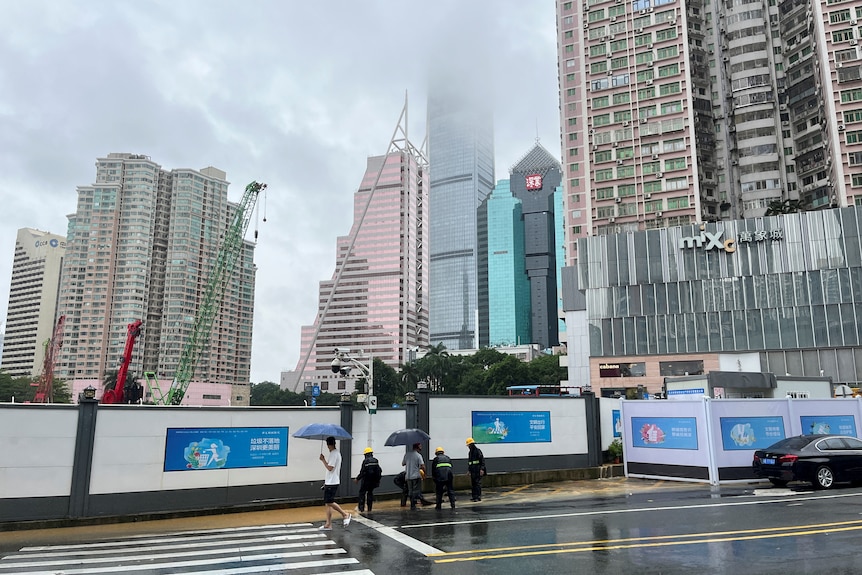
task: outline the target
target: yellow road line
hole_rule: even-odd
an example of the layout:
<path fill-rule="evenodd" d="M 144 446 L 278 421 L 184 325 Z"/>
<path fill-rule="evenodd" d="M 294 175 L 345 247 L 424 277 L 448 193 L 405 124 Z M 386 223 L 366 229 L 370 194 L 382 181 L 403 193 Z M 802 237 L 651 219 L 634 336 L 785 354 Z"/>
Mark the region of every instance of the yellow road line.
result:
<path fill-rule="evenodd" d="M 535 555 L 542 555 L 590 551 L 624 549 L 643 547 L 653 547 L 761 539 L 777 537 L 787 537 L 845 531 L 862 530 L 862 520 L 841 522 L 732 531 L 687 534 L 564 543 L 482 549 L 427 555 L 440 563 Z M 468 554 L 481 556 L 465 557 L 454 557 Z M 558 549 L 543 549 L 553 547 Z"/>
<path fill-rule="evenodd" d="M 534 487 L 532 486 L 534 485 L 530 484 L 529 485 L 525 485 L 512 490 L 501 494 L 501 496 L 506 496 L 514 494 L 522 491 L 529 488 Z"/>

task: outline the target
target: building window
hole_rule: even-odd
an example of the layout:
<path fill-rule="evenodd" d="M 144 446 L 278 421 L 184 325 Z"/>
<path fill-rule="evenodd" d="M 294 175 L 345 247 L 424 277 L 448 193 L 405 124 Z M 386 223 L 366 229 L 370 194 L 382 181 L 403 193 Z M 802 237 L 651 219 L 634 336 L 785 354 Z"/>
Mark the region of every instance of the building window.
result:
<path fill-rule="evenodd" d="M 693 360 L 689 361 L 659 362 L 660 376 L 677 376 L 700 375 L 704 373 L 703 360 Z"/>
<path fill-rule="evenodd" d="M 611 185 L 610 187 L 601 187 L 596 189 L 596 199 L 609 199 L 614 197 L 614 189 Z"/>
<path fill-rule="evenodd" d="M 653 213 L 658 212 L 663 210 L 663 201 L 659 199 L 660 200 L 654 200 L 646 201 L 644 205 L 645 205 L 645 213 Z"/>
<path fill-rule="evenodd" d="M 687 196 L 682 196 L 680 197 L 668 198 L 667 203 L 668 209 L 676 209 L 685 208 L 689 206 L 689 200 Z"/>
<path fill-rule="evenodd" d="M 633 184 L 627 184 L 623 185 L 618 185 L 618 197 L 633 197 L 636 193 L 636 186 Z"/>

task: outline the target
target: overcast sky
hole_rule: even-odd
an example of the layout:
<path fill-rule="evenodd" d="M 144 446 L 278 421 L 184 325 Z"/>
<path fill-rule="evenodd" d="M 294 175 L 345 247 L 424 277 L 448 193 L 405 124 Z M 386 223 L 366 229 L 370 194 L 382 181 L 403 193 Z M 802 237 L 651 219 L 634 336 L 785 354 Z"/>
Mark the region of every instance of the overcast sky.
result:
<path fill-rule="evenodd" d="M 353 195 L 364 173 L 367 156 L 385 153 L 407 93 L 409 100 L 409 137 L 418 147 L 424 139 L 428 69 L 486 50 L 493 79 L 497 179 L 508 177 L 508 171 L 537 139 L 555 156 L 560 155 L 554 0 L 316 0 L 228 1 L 0 0 L 0 240 L 0 321 L 5 321 L 16 230 L 27 226 L 63 235 L 77 199 L 76 187 L 95 182 L 94 160 L 115 151 L 148 155 L 165 169 L 217 167 L 228 173 L 230 200 L 239 201 L 246 183 L 255 180 L 267 183 L 266 222 L 260 224 L 255 260 L 258 266 L 251 382 L 279 381 L 280 371 L 294 369 L 299 358 L 300 326 L 314 322 L 319 281 L 333 276 L 336 237 L 350 232 Z"/>

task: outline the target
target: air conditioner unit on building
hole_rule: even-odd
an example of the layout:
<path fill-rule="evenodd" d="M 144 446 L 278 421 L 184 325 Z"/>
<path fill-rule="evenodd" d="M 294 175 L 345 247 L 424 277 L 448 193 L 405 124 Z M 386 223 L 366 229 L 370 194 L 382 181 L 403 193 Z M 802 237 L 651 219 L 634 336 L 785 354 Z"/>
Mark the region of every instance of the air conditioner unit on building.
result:
<path fill-rule="evenodd" d="M 623 165 L 623 163 L 624 163 L 622 159 L 618 159 L 620 160 L 617 160 L 617 165 Z"/>
<path fill-rule="evenodd" d="M 628 127 L 630 124 L 630 122 L 626 121 L 624 123 L 623 121 L 623 126 L 626 127 Z"/>
<path fill-rule="evenodd" d="M 613 223 L 615 222 L 615 218 L 613 217 L 609 217 L 608 220 L 609 223 Z"/>
<path fill-rule="evenodd" d="M 655 160 L 659 159 L 659 155 L 657 154 L 652 154 L 652 159 Z"/>
<path fill-rule="evenodd" d="M 648 44 L 647 47 L 647 49 L 653 49 L 653 44 Z"/>
<path fill-rule="evenodd" d="M 841 68 L 843 67 L 843 63 L 839 62 L 836 65 L 837 68 Z"/>
<path fill-rule="evenodd" d="M 589 23 L 584 22 L 583 27 L 585 30 L 589 28 Z"/>
<path fill-rule="evenodd" d="M 618 147 L 618 143 L 617 142 L 613 142 L 611 146 L 615 148 Z"/>
<path fill-rule="evenodd" d="M 656 217 L 662 217 L 663 213 L 664 212 L 659 211 L 657 212 L 656 213 Z"/>
<path fill-rule="evenodd" d="M 655 174 L 656 179 L 661 179 L 663 177 L 663 173 L 661 172 L 659 172 Z"/>
<path fill-rule="evenodd" d="M 646 14 L 646 10 L 640 10 L 640 14 L 643 15 L 645 15 Z"/>
<path fill-rule="evenodd" d="M 610 19 L 611 22 L 616 22 L 617 20 L 616 16 L 612 16 Z"/>
<path fill-rule="evenodd" d="M 785 104 L 780 104 L 779 107 L 780 110 L 787 110 L 787 105 Z"/>
<path fill-rule="evenodd" d="M 725 55 L 722 59 L 723 62 L 728 62 L 729 60 L 730 59 L 726 56 Z"/>
<path fill-rule="evenodd" d="M 714 54 L 714 49 L 710 48 L 708 51 L 708 52 L 710 55 Z"/>
<path fill-rule="evenodd" d="M 674 19 L 673 19 L 669 21 L 669 24 L 672 25 L 676 25 L 677 21 Z"/>
<path fill-rule="evenodd" d="M 840 131 L 844 131 L 845 128 L 844 124 L 838 124 L 838 130 Z"/>
<path fill-rule="evenodd" d="M 621 203 L 622 199 L 618 197 L 614 199 L 616 203 Z"/>
<path fill-rule="evenodd" d="M 857 40 L 855 39 L 853 39 L 849 41 L 849 45 L 853 46 L 857 45 Z"/>
<path fill-rule="evenodd" d="M 641 118 L 640 121 L 641 124 L 646 124 L 648 121 L 648 119 L 646 118 Z"/>
<path fill-rule="evenodd" d="M 611 53 L 609 53 L 605 56 L 609 59 L 612 59 L 613 58 L 613 54 Z"/>
<path fill-rule="evenodd" d="M 649 193 L 645 193 L 644 195 L 645 199 L 649 199 L 651 198 L 651 194 Z"/>
<path fill-rule="evenodd" d="M 736 166 L 738 165 L 738 160 L 735 159 L 731 161 L 731 165 Z"/>
<path fill-rule="evenodd" d="M 647 12 L 651 13 L 652 11 L 653 13 L 653 9 L 654 8 L 651 7 L 647 8 Z"/>
<path fill-rule="evenodd" d="M 601 41 L 604 42 L 608 39 L 606 38 L 608 37 L 604 36 L 602 38 L 601 36 Z"/>
<path fill-rule="evenodd" d="M 638 28 L 634 31 L 637 33 L 641 33 L 643 32 L 643 28 Z"/>
<path fill-rule="evenodd" d="M 593 145 L 592 149 L 594 150 L 592 151 L 597 151 L 598 149 L 598 145 Z"/>
<path fill-rule="evenodd" d="M 595 130 L 593 129 L 589 129 L 589 134 L 592 134 L 590 135 L 594 134 Z"/>
<path fill-rule="evenodd" d="M 608 70 L 607 74 L 608 76 L 612 76 L 614 72 L 612 71 L 614 70 Z"/>
<path fill-rule="evenodd" d="M 857 24 L 857 20 L 855 19 L 851 19 L 850 22 L 851 25 L 855 26 Z"/>
<path fill-rule="evenodd" d="M 612 34 L 609 36 L 610 40 L 614 40 L 615 39 L 615 35 L 613 34 Z"/>
<path fill-rule="evenodd" d="M 653 85 L 653 80 L 646 80 L 645 83 L 648 87 L 649 86 Z"/>

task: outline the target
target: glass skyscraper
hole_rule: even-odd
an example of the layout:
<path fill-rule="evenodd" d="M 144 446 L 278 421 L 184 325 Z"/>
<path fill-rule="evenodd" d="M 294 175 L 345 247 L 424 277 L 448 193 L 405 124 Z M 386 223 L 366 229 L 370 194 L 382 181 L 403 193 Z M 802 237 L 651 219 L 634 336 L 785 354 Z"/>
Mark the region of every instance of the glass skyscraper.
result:
<path fill-rule="evenodd" d="M 468 90 L 455 88 L 456 82 L 438 82 L 432 89 L 428 101 L 428 145 L 430 176 L 430 336 L 431 345 L 442 344 L 448 349 L 473 349 L 488 344 L 488 314 L 486 200 L 494 186 L 493 117 L 489 103 Z"/>

